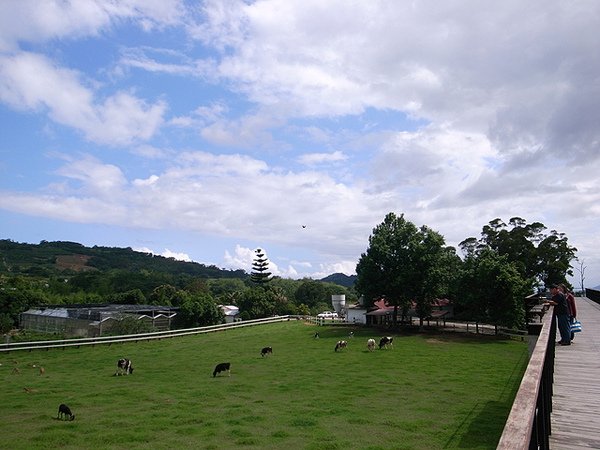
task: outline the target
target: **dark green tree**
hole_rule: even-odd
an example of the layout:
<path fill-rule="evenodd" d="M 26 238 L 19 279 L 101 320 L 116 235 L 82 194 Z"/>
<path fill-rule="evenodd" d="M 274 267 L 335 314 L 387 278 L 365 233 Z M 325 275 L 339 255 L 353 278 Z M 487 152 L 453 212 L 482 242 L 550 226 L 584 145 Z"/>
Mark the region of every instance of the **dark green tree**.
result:
<path fill-rule="evenodd" d="M 295 295 L 295 302 L 298 304 L 304 304 L 311 308 L 320 303 L 329 301 L 327 297 L 328 293 L 325 284 L 319 281 L 306 279 L 301 281 L 301 283 L 297 289 Z"/>
<path fill-rule="evenodd" d="M 451 291 L 451 287 L 455 281 L 462 262 L 453 247 L 446 246 L 442 235 L 423 225 L 419 230 L 420 239 L 416 242 L 412 264 L 415 269 L 410 282 L 407 287 L 416 304 L 416 311 L 422 328 L 424 319 L 431 315 L 433 301 L 444 296 L 448 296 Z"/>
<path fill-rule="evenodd" d="M 144 295 L 140 289 L 134 289 L 124 292 L 120 292 L 112 295 L 108 297 L 110 303 L 120 304 L 141 305 L 146 304 L 146 299 Z"/>
<path fill-rule="evenodd" d="M 459 293 L 455 301 L 455 313 L 461 318 L 482 323 L 487 323 L 510 328 L 523 328 L 525 316 L 523 299 L 532 291 L 532 279 L 524 279 L 517 266 L 505 255 L 499 255 L 495 250 L 487 249 L 476 254 L 467 256 L 464 262 L 459 279 Z"/>
<path fill-rule="evenodd" d="M 197 327 L 218 324 L 224 322 L 224 314 L 208 293 L 199 293 L 191 295 L 187 294 L 179 307 L 179 311 L 176 317 L 176 327 L 181 328 Z"/>
<path fill-rule="evenodd" d="M 251 281 L 259 285 L 263 286 L 270 281 L 271 273 L 269 270 L 269 261 L 262 249 L 260 247 L 254 251 L 256 255 L 252 263 Z"/>
<path fill-rule="evenodd" d="M 244 290 L 240 295 L 238 299 L 238 306 L 240 309 L 240 315 L 244 320 L 268 317 L 276 314 L 277 304 L 277 296 L 272 290 L 259 287 L 252 287 Z"/>
<path fill-rule="evenodd" d="M 386 299 L 387 304 L 394 306 L 393 322 L 397 322 L 398 310 L 407 310 L 414 299 L 422 317 L 427 316 L 429 307 L 428 303 L 447 289 L 451 268 L 443 267 L 450 262 L 457 263 L 453 250 L 445 246 L 443 236 L 425 226 L 418 228 L 412 223 L 406 220 L 403 215 L 398 217 L 393 213 L 389 213 L 381 224 L 376 227 L 369 239 L 369 246 L 366 252 L 362 254 L 356 267 L 357 279 L 354 289 L 365 296 L 365 300 L 370 303 L 380 298 Z"/>
<path fill-rule="evenodd" d="M 566 235 L 553 230 L 546 234 L 546 227 L 540 222 L 527 223 L 523 218 L 514 217 L 509 220 L 508 225 L 498 218 L 493 220 L 483 227 L 480 240 L 471 237 L 458 244 L 466 256 L 476 255 L 487 249 L 491 249 L 506 257 L 508 261 L 514 263 L 524 279 L 534 279 L 539 283 L 546 284 L 566 282 L 567 275 L 573 275 L 571 261 L 575 259 L 575 253 L 577 249 L 569 245 Z"/>

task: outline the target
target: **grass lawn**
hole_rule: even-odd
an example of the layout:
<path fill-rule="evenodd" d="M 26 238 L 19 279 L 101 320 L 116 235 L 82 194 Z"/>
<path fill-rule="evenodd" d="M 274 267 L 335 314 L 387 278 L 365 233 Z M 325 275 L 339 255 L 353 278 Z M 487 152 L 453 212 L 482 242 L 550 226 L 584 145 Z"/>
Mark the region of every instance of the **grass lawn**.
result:
<path fill-rule="evenodd" d="M 394 334 L 394 348 L 367 352 L 366 341 L 370 336 L 378 339 L 382 334 L 372 329 L 356 328 L 347 348 L 335 354 L 334 349 L 337 339 L 347 339 L 349 328 L 316 327 L 297 320 L 194 336 L 139 343 L 104 345 L 75 349 L 0 353 L 0 406 L 2 413 L 0 447 L 4 449 L 137 449 L 212 449 L 235 448 L 310 449 L 392 449 L 495 448 L 528 360 L 526 342 L 460 334 Z M 117 358 L 131 358 L 135 371 L 131 376 L 114 376 Z M 56 420 L 59 403 L 69 404 L 76 417 L 74 421 Z M 212 378 L 213 367 L 220 362 L 231 362 L 231 377 L 224 374 Z M 261 347 L 273 346 L 273 356 L 260 357 Z M 317 328 L 321 339 L 312 339 Z M 39 365 L 45 367 L 45 374 L 40 376 Z"/>

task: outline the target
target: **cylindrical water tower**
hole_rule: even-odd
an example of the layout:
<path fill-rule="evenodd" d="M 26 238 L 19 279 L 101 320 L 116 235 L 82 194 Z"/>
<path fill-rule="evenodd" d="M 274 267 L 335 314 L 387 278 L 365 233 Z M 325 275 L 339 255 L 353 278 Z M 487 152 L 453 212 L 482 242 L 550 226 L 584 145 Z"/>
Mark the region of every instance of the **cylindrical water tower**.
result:
<path fill-rule="evenodd" d="M 346 302 L 345 295 L 343 294 L 337 294 L 331 296 L 332 305 L 336 313 L 341 317 L 341 316 L 345 316 L 345 306 Z"/>

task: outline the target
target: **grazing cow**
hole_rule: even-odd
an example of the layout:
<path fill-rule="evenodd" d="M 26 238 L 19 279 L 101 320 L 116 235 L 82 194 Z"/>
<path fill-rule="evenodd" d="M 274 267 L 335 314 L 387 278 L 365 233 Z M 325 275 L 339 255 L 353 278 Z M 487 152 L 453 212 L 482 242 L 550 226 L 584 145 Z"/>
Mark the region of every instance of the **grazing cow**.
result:
<path fill-rule="evenodd" d="M 39 375 L 42 376 L 45 374 L 45 368 L 41 366 L 39 368 Z"/>
<path fill-rule="evenodd" d="M 228 372 L 228 376 L 230 376 L 230 363 L 228 362 L 224 363 L 218 363 L 213 372 L 213 377 L 216 377 L 217 374 L 222 372 L 227 371 Z"/>
<path fill-rule="evenodd" d="M 350 339 L 354 337 L 354 334 L 352 330 L 349 334 L 349 336 L 348 336 Z"/>
<path fill-rule="evenodd" d="M 61 418 L 65 419 L 74 420 L 75 416 L 72 413 L 69 407 L 65 404 L 60 404 L 59 407 L 58 412 L 57 419 L 61 419 Z"/>
<path fill-rule="evenodd" d="M 343 340 L 341 340 L 337 342 L 334 350 L 336 353 L 338 350 L 339 349 L 340 350 L 347 347 L 347 341 Z"/>
<path fill-rule="evenodd" d="M 261 351 L 261 356 L 264 357 L 268 355 L 273 353 L 272 347 L 263 347 Z"/>
<path fill-rule="evenodd" d="M 391 347 L 393 347 L 393 337 L 386 336 L 381 338 L 379 344 L 379 349 Z"/>
<path fill-rule="evenodd" d="M 134 369 L 132 365 L 132 361 L 128 359 L 124 358 L 122 358 L 118 360 L 117 365 L 117 370 L 114 375 L 131 374 L 132 374 Z"/>
<path fill-rule="evenodd" d="M 367 347 L 369 351 L 373 351 L 375 347 L 376 343 L 374 339 L 370 338 L 367 342 Z"/>
<path fill-rule="evenodd" d="M 320 335 L 319 337 L 319 332 L 316 332 L 314 336 L 314 339 L 319 339 Z"/>

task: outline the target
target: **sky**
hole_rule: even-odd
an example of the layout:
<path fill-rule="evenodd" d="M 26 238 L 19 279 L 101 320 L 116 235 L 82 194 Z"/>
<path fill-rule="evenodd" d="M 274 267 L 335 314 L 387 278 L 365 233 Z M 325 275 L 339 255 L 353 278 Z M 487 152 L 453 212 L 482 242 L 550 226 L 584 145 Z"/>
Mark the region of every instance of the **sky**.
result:
<path fill-rule="evenodd" d="M 265 251 L 275 276 L 317 279 L 336 272 L 352 275 L 374 229 L 390 211 L 419 226 L 426 225 L 444 236 L 446 244 L 456 246 L 467 237 L 480 237 L 482 228 L 494 219 L 522 218 L 565 234 L 577 253 L 572 284 L 591 288 L 600 284 L 600 3 L 595 0 L 545 0 L 486 2 L 475 0 L 263 0 L 259 1 L 101 0 L 1 0 L 0 5 L 0 238 L 29 243 L 62 240 L 93 246 L 122 247 L 249 272 L 257 247 Z"/>

